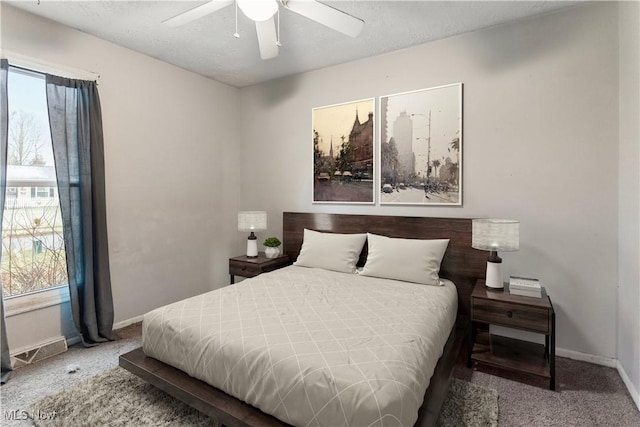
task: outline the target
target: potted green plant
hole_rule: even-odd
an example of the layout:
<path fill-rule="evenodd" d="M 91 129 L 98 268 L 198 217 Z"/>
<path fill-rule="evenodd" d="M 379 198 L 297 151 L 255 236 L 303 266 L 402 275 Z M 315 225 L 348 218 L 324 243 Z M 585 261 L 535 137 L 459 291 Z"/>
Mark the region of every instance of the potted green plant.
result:
<path fill-rule="evenodd" d="M 280 252 L 279 246 L 283 243 L 276 237 L 267 237 L 263 243 L 265 247 L 265 256 L 268 258 L 275 258 L 279 256 Z"/>

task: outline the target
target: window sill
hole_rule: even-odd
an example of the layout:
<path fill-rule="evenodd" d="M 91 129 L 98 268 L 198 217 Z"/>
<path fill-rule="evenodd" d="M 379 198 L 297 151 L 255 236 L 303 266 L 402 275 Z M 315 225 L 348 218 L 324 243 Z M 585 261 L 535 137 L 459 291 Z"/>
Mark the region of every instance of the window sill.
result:
<path fill-rule="evenodd" d="M 9 317 L 48 307 L 62 304 L 70 301 L 68 285 L 63 285 L 48 289 L 4 298 L 4 304 L 5 316 Z"/>

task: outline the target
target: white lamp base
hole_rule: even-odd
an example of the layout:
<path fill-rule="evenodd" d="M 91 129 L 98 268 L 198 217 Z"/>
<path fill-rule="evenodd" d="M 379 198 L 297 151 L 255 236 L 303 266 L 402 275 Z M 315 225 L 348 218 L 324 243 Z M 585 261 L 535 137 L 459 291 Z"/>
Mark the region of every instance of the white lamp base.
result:
<path fill-rule="evenodd" d="M 502 268 L 502 264 L 500 261 L 499 263 L 488 261 L 487 264 L 485 285 L 490 288 L 495 289 L 504 289 L 503 281 Z"/>
<path fill-rule="evenodd" d="M 258 256 L 258 252 L 257 241 L 254 237 L 254 239 L 248 239 L 247 242 L 247 254 L 246 254 L 248 258 L 257 258 Z"/>

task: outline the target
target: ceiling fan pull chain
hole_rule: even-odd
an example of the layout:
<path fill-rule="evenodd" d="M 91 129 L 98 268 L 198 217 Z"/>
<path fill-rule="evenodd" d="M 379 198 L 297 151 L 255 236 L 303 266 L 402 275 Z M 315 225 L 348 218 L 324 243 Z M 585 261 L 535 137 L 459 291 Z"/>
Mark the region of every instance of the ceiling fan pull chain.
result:
<path fill-rule="evenodd" d="M 281 47 L 282 45 L 280 41 L 280 10 L 278 7 L 277 16 L 277 37 L 276 46 Z"/>
<path fill-rule="evenodd" d="M 238 32 L 238 5 L 236 0 L 235 5 L 235 33 L 233 34 L 235 38 L 239 38 L 240 36 Z"/>

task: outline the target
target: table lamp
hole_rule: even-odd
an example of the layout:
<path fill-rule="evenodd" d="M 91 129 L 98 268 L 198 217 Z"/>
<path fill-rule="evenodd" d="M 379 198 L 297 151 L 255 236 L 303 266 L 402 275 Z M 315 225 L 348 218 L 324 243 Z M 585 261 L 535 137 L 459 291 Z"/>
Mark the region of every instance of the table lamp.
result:
<path fill-rule="evenodd" d="M 496 289 L 503 289 L 502 260 L 498 255 L 498 251 L 515 251 L 519 250 L 519 221 L 502 219 L 474 219 L 472 222 L 472 247 L 481 250 L 490 251 L 487 264 L 485 285 L 489 288 Z"/>
<path fill-rule="evenodd" d="M 263 231 L 267 229 L 267 213 L 264 211 L 242 211 L 238 213 L 238 231 L 245 232 L 250 232 L 247 242 L 247 258 L 257 258 L 258 256 L 257 238 L 253 232 Z"/>

